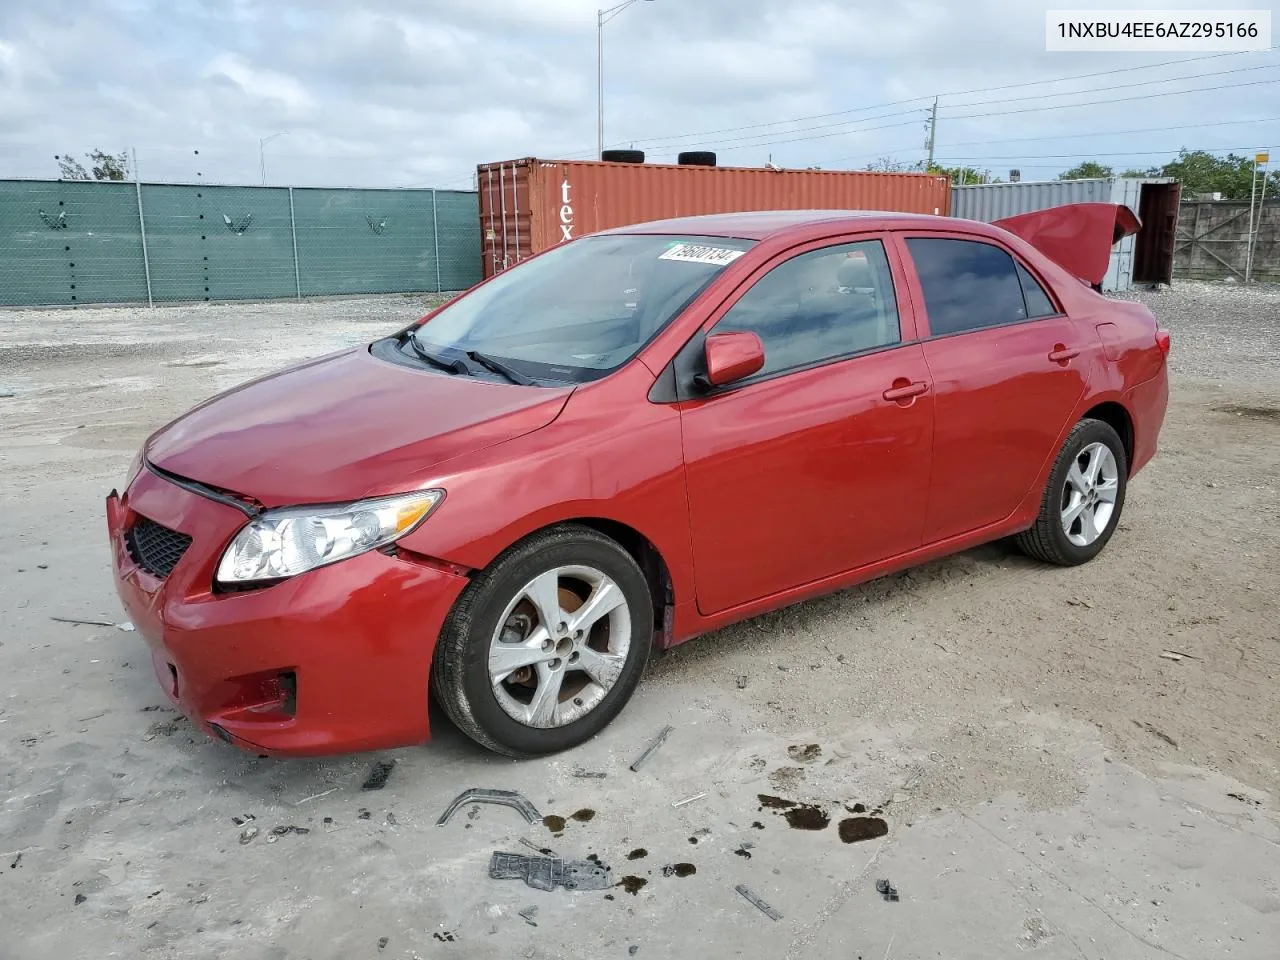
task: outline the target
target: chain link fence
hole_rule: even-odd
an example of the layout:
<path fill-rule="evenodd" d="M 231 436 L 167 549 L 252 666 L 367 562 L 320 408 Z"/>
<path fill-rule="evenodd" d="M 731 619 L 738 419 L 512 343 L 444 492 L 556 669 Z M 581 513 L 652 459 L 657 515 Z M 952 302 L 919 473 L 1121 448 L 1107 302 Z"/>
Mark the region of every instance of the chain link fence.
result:
<path fill-rule="evenodd" d="M 469 288 L 482 278 L 477 194 L 469 191 L 270 187 L 51 180 L 0 180 L 0 306 L 39 306 L 299 298 L 312 296 L 455 291 Z"/>

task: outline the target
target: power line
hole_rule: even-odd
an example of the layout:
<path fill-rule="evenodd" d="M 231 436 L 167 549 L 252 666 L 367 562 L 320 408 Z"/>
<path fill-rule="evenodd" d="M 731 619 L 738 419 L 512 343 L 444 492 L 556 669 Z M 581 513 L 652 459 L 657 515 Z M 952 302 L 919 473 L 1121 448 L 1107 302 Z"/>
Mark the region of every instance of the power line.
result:
<path fill-rule="evenodd" d="M 681 140 L 706 137 L 727 133 L 823 119 L 871 110 L 922 102 L 932 98 L 928 95 L 832 112 L 699 132 L 646 138 L 642 137 L 631 137 L 626 143 L 639 142 L 659 146 Z M 957 91 L 942 92 L 939 97 L 957 97 L 980 93 L 994 92 L 1111 75 L 1234 56 L 1262 51 L 1233 51 L 1203 56 L 1066 76 Z M 1183 78 L 1173 77 L 1166 80 L 1173 81 Z M 1280 45 L 1275 45 L 1270 50 L 1280 49 Z"/>
<path fill-rule="evenodd" d="M 1170 96 L 1238 87 L 1280 82 L 1280 78 L 1243 83 L 1168 91 L 1125 98 L 1108 97 L 1102 100 L 1092 100 L 1074 103 L 1045 104 L 1039 107 L 993 113 L 951 116 L 941 115 L 939 120 L 956 120 L 1003 115 L 1007 113 L 1023 113 L 1145 99 L 1155 96 Z M 860 119 L 800 128 L 789 131 L 775 131 L 776 133 L 799 134 L 841 128 L 822 136 L 836 136 L 907 125 L 911 122 L 868 128 L 851 126 L 875 120 L 922 113 L 924 106 L 911 110 L 894 112 Z M 716 149 L 728 151 L 757 146 L 768 146 L 823 138 L 819 136 L 786 137 L 781 139 L 761 140 L 771 134 L 756 134 L 720 141 Z M 1101 88 L 1012 99 L 1017 100 L 1041 100 L 1049 96 L 1075 96 L 1125 88 L 1121 85 L 1113 88 Z M 1194 79 L 1219 75 L 1214 72 L 1187 78 L 1171 78 L 1131 85 L 1144 86 L 1154 83 L 1174 83 L 1186 79 Z M 661 143 L 637 140 L 649 149 L 659 150 L 672 148 Z M 989 101 L 952 105 L 953 108 L 973 107 L 1008 101 Z M 1250 70 L 1278 68 L 1280 63 L 1244 68 Z M 1231 74 L 1240 71 L 1224 71 Z"/>
<path fill-rule="evenodd" d="M 941 118 L 951 120 L 960 120 L 1036 112 L 1065 109 L 1077 107 L 1126 102 L 1137 100 L 1151 100 L 1152 94 L 1081 102 L 1066 104 L 1057 104 L 1046 106 L 988 113 L 961 115 Z M 1188 94 L 1280 83 L 1280 78 L 1267 80 L 1194 88 L 1186 90 L 1168 91 L 1154 95 L 1161 97 L 1169 97 Z"/>

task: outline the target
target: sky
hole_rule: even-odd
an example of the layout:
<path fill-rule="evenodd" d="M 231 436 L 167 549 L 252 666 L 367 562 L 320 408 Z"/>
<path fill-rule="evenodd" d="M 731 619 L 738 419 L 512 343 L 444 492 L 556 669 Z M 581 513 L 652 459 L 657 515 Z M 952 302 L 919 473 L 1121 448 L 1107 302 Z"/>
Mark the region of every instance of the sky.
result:
<path fill-rule="evenodd" d="M 525 157 L 587 160 L 596 152 L 596 9 L 603 0 L 12 0 L 0 4 L 0 177 L 57 177 L 55 154 L 134 150 L 143 180 L 258 184 L 264 156 L 267 183 L 300 185 L 470 188 L 476 164 Z M 1118 169 L 1159 164 L 1183 147 L 1245 153 L 1280 145 L 1280 51 L 1219 55 L 1200 53 L 1046 53 L 1044 10 L 1065 7 L 1110 9 L 1118 4 L 1024 0 L 637 0 L 605 26 L 605 145 L 644 148 L 650 160 L 671 163 L 680 149 L 715 149 L 722 165 L 860 169 L 882 157 L 913 164 L 924 159 L 929 109 L 939 95 L 935 155 L 942 164 L 977 166 L 1003 177 L 1016 166 L 1024 179 L 1048 179 L 1082 159 L 1098 158 Z M 1229 6 L 1270 9 L 1280 45 L 1280 1 L 1234 0 Z M 1125 1 L 1125 8 L 1194 8 L 1196 3 Z"/>

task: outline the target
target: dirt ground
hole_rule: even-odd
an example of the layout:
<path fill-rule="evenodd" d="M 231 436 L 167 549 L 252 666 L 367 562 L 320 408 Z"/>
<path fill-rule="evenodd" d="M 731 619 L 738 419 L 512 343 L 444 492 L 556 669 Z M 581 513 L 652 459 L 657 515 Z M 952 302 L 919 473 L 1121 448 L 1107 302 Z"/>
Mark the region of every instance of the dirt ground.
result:
<path fill-rule="evenodd" d="M 1158 457 L 1131 485 L 1121 528 L 1101 557 L 1080 569 L 1047 569 L 998 543 L 695 639 L 654 663 L 634 702 L 600 738 L 562 757 L 516 764 L 482 753 L 435 716 L 433 743 L 384 755 L 309 761 L 266 761 L 203 738 L 166 705 L 138 635 L 114 627 L 71 625 L 51 617 L 121 621 L 109 568 L 102 503 L 146 434 L 203 398 L 260 373 L 392 330 L 424 312 L 422 298 L 0 313 L 0 674 L 0 958 L 33 958 L 629 957 L 776 957 L 1274 958 L 1280 929 L 1280 288 L 1185 283 L 1141 296 L 1173 332 L 1173 395 Z M 544 893 L 486 876 L 493 850 L 532 853 L 521 839 L 571 859 L 595 854 L 626 882 L 605 892 Z M 523 790 L 557 830 L 496 807 L 470 807 L 444 828 L 434 822 L 455 793 L 472 786 Z M 676 731 L 640 774 L 626 768 L 665 722 Z M 373 759 L 398 761 L 382 791 L 360 789 Z M 743 883 L 783 914 L 775 922 L 734 891 Z M 902 900 L 886 903 L 874 887 L 891 878 Z"/>

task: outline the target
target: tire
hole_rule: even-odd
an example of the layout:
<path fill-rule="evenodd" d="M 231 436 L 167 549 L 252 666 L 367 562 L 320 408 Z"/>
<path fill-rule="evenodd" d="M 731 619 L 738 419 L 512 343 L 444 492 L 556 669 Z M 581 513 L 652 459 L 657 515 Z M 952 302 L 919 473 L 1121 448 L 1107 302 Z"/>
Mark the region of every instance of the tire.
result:
<path fill-rule="evenodd" d="M 1075 426 L 1063 444 L 1050 475 L 1036 522 L 1031 528 L 1016 536 L 1015 541 L 1024 553 L 1043 562 L 1064 566 L 1075 566 L 1091 560 L 1106 546 L 1118 525 L 1122 513 L 1127 487 L 1128 463 L 1124 445 L 1114 429 L 1103 421 L 1084 419 Z M 1092 453 L 1104 448 L 1111 457 L 1099 456 L 1100 474 L 1107 482 L 1095 488 L 1094 508 L 1089 510 L 1087 495 L 1077 484 L 1082 480 L 1089 485 L 1089 471 L 1093 464 Z M 1069 532 L 1066 525 L 1067 510 L 1083 506 L 1083 513 L 1077 516 Z M 1107 504 L 1112 508 L 1103 518 Z"/>
<path fill-rule="evenodd" d="M 645 152 L 641 150 L 627 149 L 613 149 L 601 151 L 601 160 L 604 162 L 612 162 L 638 164 L 643 164 L 645 161 Z"/>
<path fill-rule="evenodd" d="M 678 154 L 677 161 L 678 165 L 690 165 L 712 167 L 717 166 L 717 156 L 715 152 L 709 151 L 686 151 Z"/>
<path fill-rule="evenodd" d="M 537 534 L 509 549 L 469 584 L 451 612 L 437 644 L 431 674 L 433 693 L 451 720 L 469 737 L 494 752 L 523 759 L 560 752 L 589 740 L 615 718 L 633 694 L 645 669 L 653 642 L 654 610 L 648 583 L 633 558 L 618 543 L 587 527 L 566 525 Z M 617 597 L 607 583 L 618 589 L 623 603 L 588 623 L 593 601 Z M 547 623 L 534 596 L 555 596 L 556 609 L 545 640 L 537 640 Z M 510 660 L 491 661 L 504 653 L 524 663 L 503 680 L 500 676 Z M 573 627 L 580 616 L 585 627 L 581 640 L 575 639 Z M 536 587 L 554 583 L 551 594 Z"/>

